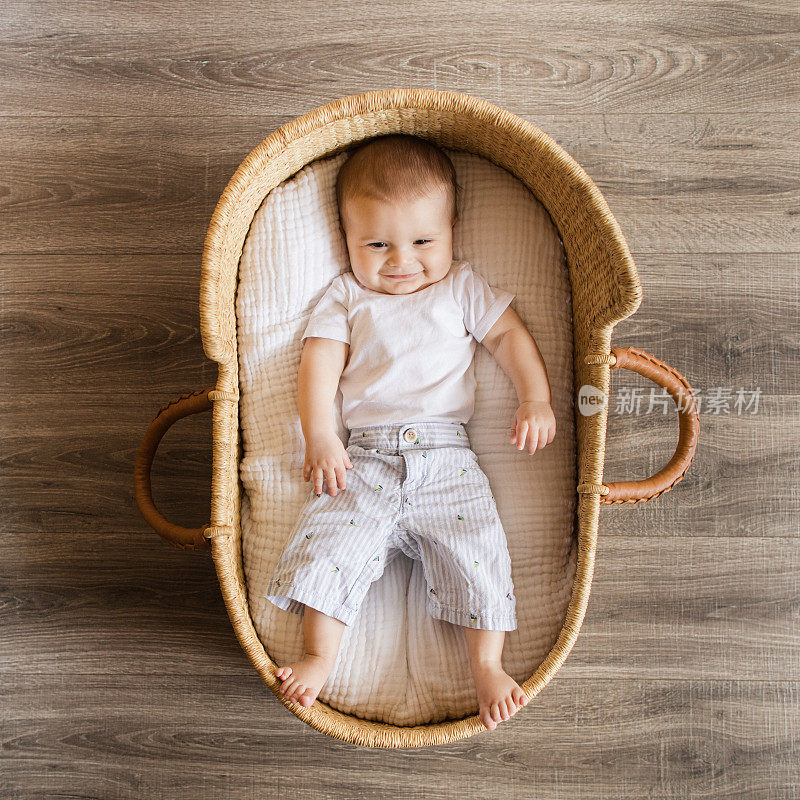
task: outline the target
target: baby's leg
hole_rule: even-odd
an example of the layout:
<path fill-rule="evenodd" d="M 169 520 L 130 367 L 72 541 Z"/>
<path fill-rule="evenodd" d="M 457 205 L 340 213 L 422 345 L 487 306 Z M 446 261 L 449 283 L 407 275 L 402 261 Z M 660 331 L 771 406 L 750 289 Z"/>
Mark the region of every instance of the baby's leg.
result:
<path fill-rule="evenodd" d="M 286 699 L 294 701 L 305 707 L 312 706 L 333 668 L 345 626 L 343 622 L 305 605 L 303 625 L 305 654 L 302 659 L 290 665 L 276 669 L 276 676 L 284 682 L 279 691 Z"/>
<path fill-rule="evenodd" d="M 527 705 L 528 699 L 522 689 L 502 668 L 501 660 L 505 631 L 474 629 L 463 626 L 465 633 L 473 678 L 476 686 L 479 704 L 479 714 L 484 725 L 490 730 L 494 730 L 499 722 L 507 720 L 516 713 L 519 707 Z"/>

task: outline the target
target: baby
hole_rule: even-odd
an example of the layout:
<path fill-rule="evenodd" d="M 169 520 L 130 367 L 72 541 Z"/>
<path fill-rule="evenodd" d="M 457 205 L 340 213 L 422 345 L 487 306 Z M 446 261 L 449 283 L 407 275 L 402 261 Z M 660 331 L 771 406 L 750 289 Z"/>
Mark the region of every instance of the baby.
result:
<path fill-rule="evenodd" d="M 506 540 L 488 480 L 471 448 L 464 425 L 473 413 L 475 384 L 473 362 L 476 341 L 482 343 L 513 382 L 520 402 L 510 431 L 510 444 L 531 454 L 552 442 L 556 429 L 546 368 L 536 343 L 510 304 L 513 294 L 490 286 L 466 261 L 454 261 L 452 249 L 460 187 L 450 158 L 431 143 L 416 136 L 391 134 L 360 143 L 341 167 L 336 186 L 341 228 L 352 270 L 334 279 L 314 309 L 305 330 L 298 379 L 298 405 L 305 442 L 304 479 L 314 483 L 265 593 L 276 606 L 303 614 L 304 656 L 276 671 L 284 697 L 306 707 L 313 704 L 334 666 L 345 626 L 352 623 L 368 589 L 400 550 L 423 564 L 431 616 L 463 627 L 482 721 L 491 731 L 529 701 L 523 690 L 501 667 L 505 631 L 517 629 L 510 560 Z M 342 391 L 342 416 L 350 435 L 346 449 L 337 433 L 333 413 L 336 390 Z"/>

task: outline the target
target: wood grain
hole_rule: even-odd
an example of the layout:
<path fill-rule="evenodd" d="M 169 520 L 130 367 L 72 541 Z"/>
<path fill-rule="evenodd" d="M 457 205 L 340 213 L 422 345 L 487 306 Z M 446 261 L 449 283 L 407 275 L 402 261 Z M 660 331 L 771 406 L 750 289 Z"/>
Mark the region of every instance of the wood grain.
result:
<path fill-rule="evenodd" d="M 287 5 L 234 3 L 222 10 L 218 4 L 179 2 L 160 9 L 140 0 L 110 12 L 86 1 L 64 16 L 60 2 L 50 0 L 27 12 L 25 3 L 10 4 L 18 9 L 2 40 L 0 67 L 11 83 L 3 107 L 5 114 L 72 114 L 90 97 L 96 114 L 136 116 L 195 113 L 199 104 L 207 115 L 256 114 L 279 107 L 293 117 L 335 98 L 373 88 L 420 86 L 489 96 L 518 113 L 695 113 L 698 109 L 728 113 L 797 111 L 797 17 L 790 3 L 762 4 L 755 0 L 720 6 L 712 0 L 674 4 L 661 0 L 643 5 L 625 1 L 522 3 L 504 0 L 487 5 L 477 0 L 444 4 L 400 3 L 353 4 L 345 2 L 304 2 Z"/>
<path fill-rule="evenodd" d="M 797 621 L 797 597 L 800 592 L 800 544 L 798 537 L 737 539 L 728 536 L 682 537 L 650 527 L 639 536 L 607 536 L 599 541 L 590 606 L 578 642 L 556 678 L 565 683 L 576 677 L 633 680 L 800 680 L 798 643 L 793 637 Z M 2 546 L 3 562 L 16 564 L 15 573 L 6 577 L 0 599 L 5 609 L 0 664 L 8 673 L 93 675 L 114 674 L 214 674 L 224 666 L 226 674 L 245 676 L 253 669 L 237 645 L 221 599 L 210 560 L 198 553 L 187 555 L 139 531 L 131 508 L 129 526 L 117 533 L 71 534 L 69 519 L 45 532 L 26 535 L 22 544 Z"/>
<path fill-rule="evenodd" d="M 201 253 L 207 225 L 220 194 L 241 160 L 276 128 L 292 119 L 290 114 L 251 118 L 198 116 L 196 107 L 189 116 L 16 117 L 4 119 L 0 134 L 0 163 L 6 188 L 2 204 L 4 224 L 0 230 L 0 253 L 108 254 L 131 253 Z M 800 200 L 800 113 L 693 114 L 689 115 L 603 114 L 582 117 L 547 115 L 541 107 L 528 116 L 518 102 L 510 101 L 509 110 L 527 117 L 578 161 L 603 192 L 634 253 L 794 253 L 798 252 Z"/>
<path fill-rule="evenodd" d="M 47 675 L 13 679 L 1 687 L 7 730 L 5 752 L 15 755 L 0 781 L 30 787 L 27 797 L 86 796 L 86 787 L 93 787 L 91 797 L 162 797 L 291 798 L 300 796 L 332 800 L 401 797 L 413 800 L 495 797 L 512 799 L 565 800 L 575 796 L 598 797 L 602 790 L 621 800 L 697 798 L 790 798 L 797 771 L 799 719 L 797 685 L 764 681 L 659 681 L 572 679 L 547 686 L 538 700 L 492 733 L 485 732 L 462 742 L 422 749 L 370 750 L 321 736 L 282 709 L 253 674 L 231 680 L 224 675 L 110 676 L 77 682 L 72 676 Z M 165 765 L 164 753 L 175 754 Z"/>
<path fill-rule="evenodd" d="M 795 799 L 800 785 L 799 424 L 800 13 L 786 0 L 549 2 L 352 3 L 333 1 L 114 3 L 8 0 L 0 24 L 0 315 L 2 440 L 0 570 L 0 795 L 4 798 L 420 798 L 684 800 L 688 798 Z M 318 734 L 286 711 L 264 686 L 235 639 L 209 555 L 175 550 L 147 529 L 133 502 L 132 464 L 143 432 L 161 405 L 187 391 L 214 385 L 217 367 L 204 356 L 199 330 L 199 267 L 206 227 L 225 184 L 249 151 L 284 122 L 336 98 L 372 89 L 416 86 L 467 93 L 500 105 L 538 125 L 580 163 L 605 195 L 637 262 L 644 294 L 639 312 L 615 327 L 613 345 L 635 345 L 678 368 L 703 395 L 717 387 L 761 391 L 757 413 L 703 413 L 696 462 L 676 489 L 645 505 L 602 509 L 592 593 L 580 637 L 564 666 L 532 704 L 495 731 L 442 747 L 401 751 L 360 749 Z M 170 520 L 195 527 L 209 519 L 211 415 L 183 419 L 164 438 L 152 471 L 155 502 Z M 669 460 L 678 429 L 671 407 L 667 413 L 610 413 L 605 475 L 610 481 L 645 477 Z M 630 373 L 612 372 L 612 401 L 631 388 L 649 393 L 649 382 Z"/>

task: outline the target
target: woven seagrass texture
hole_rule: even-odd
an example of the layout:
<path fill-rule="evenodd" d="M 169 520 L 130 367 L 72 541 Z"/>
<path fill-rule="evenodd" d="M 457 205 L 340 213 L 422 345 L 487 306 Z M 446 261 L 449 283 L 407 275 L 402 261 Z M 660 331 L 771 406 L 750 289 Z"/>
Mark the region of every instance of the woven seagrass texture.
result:
<path fill-rule="evenodd" d="M 438 145 L 483 156 L 517 177 L 546 206 L 564 244 L 572 291 L 575 390 L 588 383 L 609 394 L 610 373 L 609 355 L 613 325 L 635 312 L 641 301 L 641 288 L 627 244 L 600 191 L 582 168 L 558 145 L 534 125 L 497 106 L 466 95 L 428 90 L 394 89 L 342 98 L 289 122 L 269 136 L 248 155 L 229 182 L 216 207 L 205 239 L 200 290 L 201 334 L 206 355 L 219 364 L 217 395 L 213 410 L 213 450 L 211 524 L 212 553 L 227 610 L 240 643 L 264 681 L 287 708 L 315 729 L 342 740 L 373 747 L 410 747 L 443 744 L 486 730 L 477 715 L 437 724 L 403 727 L 367 721 L 337 711 L 317 700 L 309 709 L 282 700 L 274 665 L 258 638 L 248 608 L 242 558 L 240 515 L 238 381 L 235 297 L 239 261 L 252 218 L 268 193 L 308 163 L 336 153 L 362 139 L 389 133 L 409 133 L 429 139 Z M 580 491 L 576 519 L 578 543 L 577 570 L 564 623 L 554 647 L 522 687 L 530 699 L 550 681 L 575 643 L 587 606 L 593 572 L 599 513 L 608 406 L 592 416 L 576 415 Z"/>

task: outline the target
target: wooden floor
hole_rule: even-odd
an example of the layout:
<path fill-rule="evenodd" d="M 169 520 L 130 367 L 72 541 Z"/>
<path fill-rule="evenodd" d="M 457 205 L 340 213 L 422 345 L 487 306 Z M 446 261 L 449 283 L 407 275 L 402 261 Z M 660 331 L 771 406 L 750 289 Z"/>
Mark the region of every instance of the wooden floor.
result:
<path fill-rule="evenodd" d="M 6 0 L 0 24 L 2 351 L 1 725 L 1 798 L 408 798 L 558 799 L 795 798 L 800 796 L 800 570 L 799 416 L 800 12 L 790 0 L 602 2 L 310 2 L 67 2 Z M 517 717 L 489 732 L 447 746 L 399 751 L 359 748 L 319 734 L 284 709 L 262 683 L 233 636 L 209 554 L 174 550 L 151 533 L 132 501 L 132 467 L 139 441 L 158 407 L 176 395 L 216 383 L 216 365 L 202 353 L 198 305 L 199 266 L 206 227 L 224 185 L 248 152 L 282 123 L 343 95 L 396 86 L 447 89 L 487 99 L 535 123 L 567 150 L 599 185 L 629 242 L 644 289 L 640 310 L 615 328 L 613 344 L 638 346 L 682 371 L 703 397 L 700 446 L 689 474 L 672 492 L 640 506 L 603 508 L 592 598 L 578 642 L 556 678 Z M 194 527 L 209 520 L 210 416 L 183 420 L 165 437 L 153 475 L 155 497 L 168 519 Z M 667 461 L 677 436 L 673 415 L 611 413 L 606 479 L 645 478 Z M 650 387 L 645 380 L 614 372 L 611 387 Z M 732 402 L 740 389 L 749 401 L 758 390 L 758 406 L 739 411 Z M 715 392 L 733 395 L 728 407 L 710 401 Z"/>

